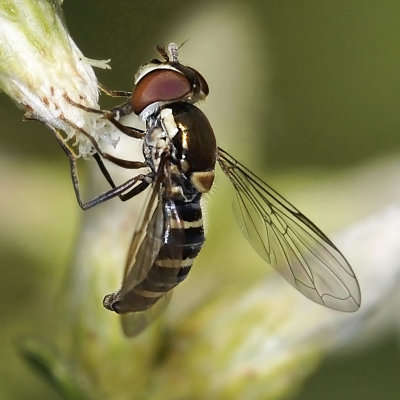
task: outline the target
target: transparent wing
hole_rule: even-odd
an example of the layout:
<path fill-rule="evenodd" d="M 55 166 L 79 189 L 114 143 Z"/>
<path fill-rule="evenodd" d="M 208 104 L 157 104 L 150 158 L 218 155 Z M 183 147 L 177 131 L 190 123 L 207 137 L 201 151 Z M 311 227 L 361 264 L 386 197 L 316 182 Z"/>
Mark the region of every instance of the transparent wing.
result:
<path fill-rule="evenodd" d="M 236 197 L 234 203 L 234 211 L 238 222 L 244 234 L 260 256 L 273 266 L 288 282 L 308 298 L 327 307 L 337 310 L 351 312 L 359 309 L 361 298 L 359 286 L 354 273 L 345 258 L 331 241 L 307 218 L 268 185 L 256 176 L 222 149 L 218 148 L 218 160 L 221 167 L 233 184 L 236 190 Z"/>
<path fill-rule="evenodd" d="M 163 227 L 162 208 L 158 198 L 159 194 L 159 182 L 153 185 L 152 190 L 140 222 L 133 235 L 128 252 L 126 261 L 122 286 L 120 290 L 104 297 L 103 304 L 109 310 L 117 311 L 114 304 L 118 304 L 118 309 L 126 310 L 135 309 L 135 296 L 130 296 L 130 292 L 139 284 L 143 281 L 150 270 L 159 251 L 162 245 L 161 236 Z M 145 311 L 129 312 L 120 315 L 123 333 L 128 337 L 136 335 L 143 331 L 165 308 L 168 302 L 167 297 L 161 299 Z"/>
<path fill-rule="evenodd" d="M 131 246 L 127 262 L 132 263 L 132 267 L 128 270 L 121 289 L 118 295 L 120 301 L 125 301 L 124 308 L 134 308 L 136 304 L 130 304 L 132 298 L 131 292 L 137 294 L 137 290 L 150 292 L 155 294 L 162 293 L 162 297 L 144 311 L 129 312 L 121 316 L 123 330 L 126 336 L 134 336 L 144 330 L 160 313 L 164 311 L 169 302 L 172 292 L 172 288 L 182 280 L 180 275 L 181 271 L 184 245 L 184 225 L 176 208 L 174 201 L 169 200 L 159 202 L 147 227 L 146 234 L 135 252 L 135 246 Z M 134 243 L 138 235 L 134 235 Z M 167 266 L 163 266 L 163 262 L 167 262 Z M 132 299 L 138 299 L 134 295 Z"/>
<path fill-rule="evenodd" d="M 143 331 L 165 310 L 169 303 L 170 299 L 172 295 L 172 291 L 169 291 L 159 300 L 151 307 L 145 311 L 130 313 L 121 315 L 121 323 L 124 334 L 128 337 L 132 337 L 137 335 Z"/>
<path fill-rule="evenodd" d="M 180 265 L 184 241 L 184 225 L 173 200 L 160 200 L 160 188 L 168 183 L 170 178 L 166 172 L 168 168 L 163 169 L 164 163 L 160 167 L 138 229 L 134 233 L 129 249 L 127 258 L 122 286 L 119 291 L 105 297 L 103 303 L 106 308 L 116 311 L 121 314 L 122 325 L 125 335 L 132 336 L 141 332 L 166 308 L 174 286 L 180 282 Z M 177 267 L 167 262 L 167 267 L 163 267 L 163 260 L 173 260 Z"/>
<path fill-rule="evenodd" d="M 124 307 L 136 306 L 130 303 L 130 298 L 129 293 L 146 278 L 163 244 L 163 239 L 164 221 L 161 202 L 159 202 L 149 222 L 144 219 L 142 223 L 142 229 L 147 226 L 145 235 L 139 230 L 135 232 L 127 257 L 126 274 L 122 287 L 119 293 L 119 298 L 125 302 Z M 121 315 L 121 321 L 124 334 L 129 337 L 134 336 L 140 333 L 164 311 L 169 302 L 172 292 L 168 291 L 159 300 L 144 311 L 129 312 Z M 148 208 L 154 208 L 150 201 Z"/>
<path fill-rule="evenodd" d="M 164 225 L 162 207 L 162 205 L 158 198 L 158 192 L 159 188 L 155 185 L 152 189 L 152 193 L 145 209 L 145 211 L 138 229 L 134 233 L 129 247 L 125 266 L 123 282 L 120 292 L 126 292 L 141 282 L 145 278 L 153 263 L 162 245 L 162 233 Z"/>

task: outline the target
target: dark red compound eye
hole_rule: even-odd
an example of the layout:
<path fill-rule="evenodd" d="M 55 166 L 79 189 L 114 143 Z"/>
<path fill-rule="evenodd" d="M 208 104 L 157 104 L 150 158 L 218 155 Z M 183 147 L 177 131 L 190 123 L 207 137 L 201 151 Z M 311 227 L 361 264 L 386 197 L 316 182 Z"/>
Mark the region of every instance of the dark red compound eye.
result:
<path fill-rule="evenodd" d="M 150 104 L 160 101 L 169 101 L 178 100 L 191 92 L 191 85 L 185 76 L 178 72 L 168 69 L 159 69 L 151 72 L 144 76 L 137 84 L 132 95 L 132 110 L 138 115 Z"/>
<path fill-rule="evenodd" d="M 188 68 L 194 72 L 197 77 L 198 81 L 199 81 L 201 93 L 202 91 L 205 96 L 208 96 L 209 92 L 209 88 L 207 83 L 202 75 L 196 70 L 190 67 L 186 67 Z"/>

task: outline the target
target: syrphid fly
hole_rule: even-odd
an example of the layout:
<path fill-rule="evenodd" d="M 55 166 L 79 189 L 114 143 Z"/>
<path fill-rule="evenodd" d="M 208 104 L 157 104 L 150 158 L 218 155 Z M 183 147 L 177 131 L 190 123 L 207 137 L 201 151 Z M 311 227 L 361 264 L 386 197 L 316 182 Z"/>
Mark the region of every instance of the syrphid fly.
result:
<path fill-rule="evenodd" d="M 88 208 L 117 195 L 123 200 L 130 199 L 150 186 L 151 192 L 142 219 L 134 234 L 128 253 L 121 289 L 104 297 L 105 308 L 130 317 L 122 319 L 125 332 L 129 336 L 140 332 L 160 310 L 174 287 L 185 278 L 205 241 L 200 198 L 211 189 L 214 179 L 214 171 L 217 161 L 235 189 L 234 211 L 241 229 L 258 254 L 271 265 L 293 286 L 309 299 L 332 309 L 349 312 L 356 311 L 360 305 L 360 290 L 355 274 L 342 254 L 326 235 L 292 205 L 267 184 L 217 145 L 211 125 L 203 112 L 194 105 L 198 100 L 204 100 L 210 92 L 203 76 L 194 69 L 178 62 L 178 46 L 171 42 L 167 50 L 162 46 L 156 46 L 162 59 L 153 60 L 138 70 L 132 92 L 108 91 L 111 96 L 126 96 L 129 101 L 108 112 L 93 110 L 101 113 L 125 134 L 143 140 L 144 162 L 132 162 L 108 157 L 107 159 L 125 168 L 147 167 L 147 173 L 138 175 L 116 188 L 98 153 L 96 160 L 113 189 L 82 207 Z M 146 131 L 124 126 L 117 119 L 133 112 L 146 122 Z M 74 179 L 75 189 L 78 194 L 77 183 Z"/>

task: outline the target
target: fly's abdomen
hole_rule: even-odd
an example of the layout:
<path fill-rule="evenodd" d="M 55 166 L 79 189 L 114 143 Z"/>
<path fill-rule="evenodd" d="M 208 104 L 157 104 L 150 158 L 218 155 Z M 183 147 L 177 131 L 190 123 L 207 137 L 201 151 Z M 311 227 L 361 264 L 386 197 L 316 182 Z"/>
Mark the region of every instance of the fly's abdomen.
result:
<path fill-rule="evenodd" d="M 167 201 L 163 204 L 164 228 L 162 236 L 162 244 L 158 252 L 152 265 L 143 280 L 126 293 L 119 303 L 121 307 L 113 307 L 116 312 L 130 312 L 143 311 L 155 303 L 180 282 L 185 279 L 196 257 L 200 251 L 205 240 L 200 199 L 192 202 L 174 201 Z M 124 310 L 123 302 L 129 304 L 129 310 Z"/>

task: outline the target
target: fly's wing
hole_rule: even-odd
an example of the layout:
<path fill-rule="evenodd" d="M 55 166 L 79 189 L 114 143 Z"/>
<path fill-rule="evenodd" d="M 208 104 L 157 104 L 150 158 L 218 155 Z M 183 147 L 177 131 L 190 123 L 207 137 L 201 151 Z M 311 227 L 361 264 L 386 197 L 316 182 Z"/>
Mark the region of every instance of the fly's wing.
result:
<path fill-rule="evenodd" d="M 137 335 L 146 329 L 149 324 L 150 324 L 165 310 L 169 303 L 173 291 L 169 291 L 159 300 L 155 304 L 145 311 L 130 313 L 121 315 L 121 322 L 122 328 L 124 335 L 128 337 L 132 337 Z"/>
<path fill-rule="evenodd" d="M 176 208 L 175 203 L 171 200 L 159 203 L 148 226 L 146 235 L 139 247 L 134 262 L 125 279 L 120 292 L 123 294 L 129 292 L 133 287 L 141 282 L 149 274 L 150 270 L 157 258 L 161 257 L 160 265 L 162 265 L 162 260 L 167 260 L 168 264 L 178 264 L 182 261 L 184 240 L 184 228 L 183 223 Z M 151 277 L 154 282 L 159 282 L 160 285 L 158 290 L 162 291 L 167 285 L 168 289 L 162 297 L 145 311 L 134 312 L 121 315 L 122 327 L 126 336 L 130 337 L 140 333 L 164 311 L 170 300 L 172 293 L 171 287 L 179 283 L 181 279 L 179 276 L 180 268 L 169 267 L 167 266 L 162 268 L 156 267 L 151 270 Z"/>
<path fill-rule="evenodd" d="M 122 287 L 119 293 L 120 297 L 129 303 L 129 291 L 145 279 L 158 255 L 163 244 L 164 217 L 163 216 L 162 203 L 159 201 L 149 222 L 145 217 L 143 220 L 141 229 L 135 232 L 129 249 L 125 271 L 125 276 Z M 168 304 L 172 292 L 166 292 L 166 294 L 146 310 L 126 313 L 121 315 L 121 321 L 124 334 L 129 337 L 137 335 L 141 332 L 163 312 Z M 150 200 L 148 209 L 155 208 Z M 141 231 L 146 228 L 145 234 Z"/>
<path fill-rule="evenodd" d="M 218 147 L 218 160 L 221 167 L 233 184 L 236 190 L 236 197 L 234 203 L 234 212 L 243 233 L 260 256 L 273 266 L 287 281 L 304 295 L 310 299 L 329 308 L 349 312 L 355 311 L 359 308 L 361 299 L 359 285 L 352 269 L 344 257 L 332 242 L 308 219 L 274 190 L 245 167 L 223 150 Z"/>
<path fill-rule="evenodd" d="M 145 279 L 155 260 L 160 250 L 163 243 L 163 235 L 164 223 L 162 202 L 158 201 L 156 205 L 149 203 L 148 208 L 156 207 L 153 211 L 151 219 L 144 219 L 142 223 L 142 227 L 134 233 L 128 252 L 123 282 L 120 292 L 122 296 L 136 286 Z"/>
<path fill-rule="evenodd" d="M 120 292 L 126 292 L 139 283 L 145 278 L 155 259 L 162 245 L 163 217 L 162 203 L 159 200 L 159 185 L 155 184 L 153 188 L 138 229 L 134 233 L 128 251 L 124 272 L 123 284 Z"/>
<path fill-rule="evenodd" d="M 129 248 L 122 287 L 119 291 L 106 297 L 106 308 L 113 309 L 112 302 L 118 302 L 120 309 L 127 313 L 121 315 L 122 327 L 126 336 L 134 336 L 142 331 L 166 308 L 172 292 L 171 288 L 180 282 L 179 268 L 168 267 L 162 268 L 153 265 L 159 258 L 159 264 L 163 266 L 163 260 L 171 260 L 178 265 L 182 258 L 182 253 L 184 245 L 184 225 L 173 200 L 160 200 L 160 189 L 169 184 L 168 168 L 164 168 L 165 163 L 162 162 L 149 199 L 139 227 L 134 234 Z M 148 291 L 156 293 L 165 292 L 156 302 L 143 311 L 131 311 L 136 309 L 137 296 L 129 296 L 135 289 Z M 151 275 L 150 287 L 138 288 Z"/>
<path fill-rule="evenodd" d="M 134 309 L 134 304 L 130 304 L 129 296 L 129 292 L 144 279 L 151 268 L 162 244 L 162 236 L 163 222 L 161 202 L 159 200 L 160 181 L 158 179 L 153 186 L 152 190 L 140 222 L 133 235 L 129 248 L 126 261 L 122 286 L 119 291 L 106 295 L 102 303 L 107 309 L 121 313 L 120 309 L 126 310 L 130 308 Z M 166 299 L 162 298 L 152 307 L 146 311 L 136 312 L 130 312 L 121 315 L 121 321 L 123 330 L 126 336 L 133 336 L 144 330 L 149 323 L 154 320 L 165 307 L 167 303 Z M 153 307 L 155 309 L 150 312 Z"/>
<path fill-rule="evenodd" d="M 166 291 L 156 302 L 144 311 L 131 312 L 121 315 L 122 327 L 126 336 L 134 336 L 143 331 L 168 305 L 172 292 L 172 288 L 182 280 L 180 276 L 185 236 L 184 226 L 173 199 L 159 202 L 147 227 L 146 234 L 134 255 L 135 246 L 131 247 L 128 260 L 133 265 L 127 272 L 121 289 L 119 293 L 121 298 L 129 299 L 129 291 L 142 282 L 149 274 L 153 283 L 149 289 L 158 292 Z M 158 261 L 159 266 L 153 266 Z"/>

